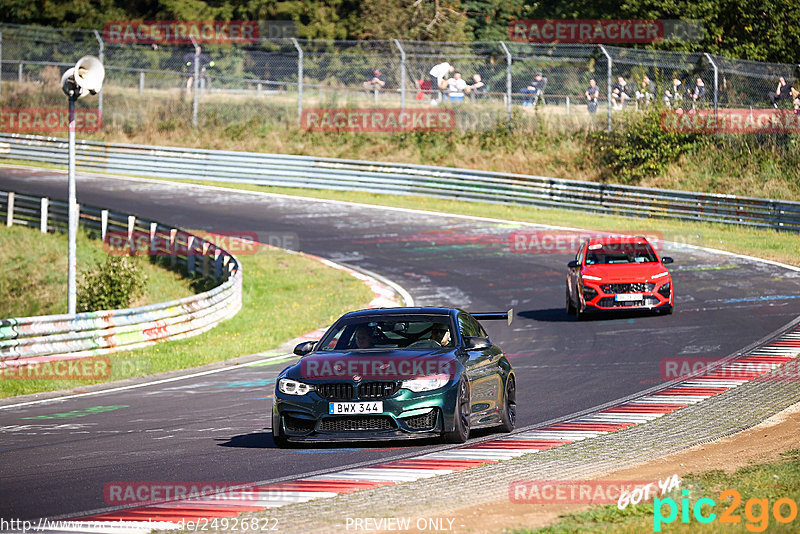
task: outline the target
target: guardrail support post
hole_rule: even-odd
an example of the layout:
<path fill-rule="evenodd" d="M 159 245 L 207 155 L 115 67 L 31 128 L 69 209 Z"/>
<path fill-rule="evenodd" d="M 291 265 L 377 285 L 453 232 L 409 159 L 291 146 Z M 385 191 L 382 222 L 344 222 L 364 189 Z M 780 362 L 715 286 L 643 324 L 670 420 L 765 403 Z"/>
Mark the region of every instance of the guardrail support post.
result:
<path fill-rule="evenodd" d="M 193 247 L 195 238 L 193 235 L 187 235 L 187 274 L 191 276 L 195 275 L 195 259 Z"/>
<path fill-rule="evenodd" d="M 205 279 L 209 278 L 209 262 L 208 251 L 210 244 L 207 242 L 203 242 L 202 249 L 202 277 Z"/>
<path fill-rule="evenodd" d="M 303 51 L 296 38 L 290 38 L 298 53 L 298 64 L 297 68 L 298 84 L 298 100 L 297 104 L 298 114 L 298 125 L 302 125 L 302 112 L 303 106 L 302 102 L 303 84 Z"/>
<path fill-rule="evenodd" d="M 174 229 L 170 229 L 169 240 L 170 265 L 174 268 L 177 264 L 176 243 L 177 229 L 172 228 Z"/>
<path fill-rule="evenodd" d="M 612 128 L 612 68 L 613 62 L 611 57 L 603 45 L 598 45 L 599 48 L 605 56 L 607 60 L 607 95 L 608 115 L 607 130 L 610 132 Z"/>
<path fill-rule="evenodd" d="M 222 254 L 219 248 L 215 248 L 214 267 L 214 279 L 218 281 L 222 275 Z"/>
<path fill-rule="evenodd" d="M 131 255 L 135 255 L 136 251 L 136 246 L 134 240 L 134 230 L 136 222 L 136 216 L 132 215 L 128 215 L 127 239 L 128 237 L 129 253 Z"/>
<path fill-rule="evenodd" d="M 499 42 L 506 54 L 507 65 L 506 80 L 506 93 L 507 115 L 507 120 L 511 122 L 512 114 L 512 56 L 509 49 L 503 41 Z"/>
<path fill-rule="evenodd" d="M 394 39 L 395 46 L 397 47 L 400 52 L 401 56 L 400 86 L 401 96 L 401 109 L 404 110 L 406 105 L 406 56 L 405 52 L 400 43 L 398 39 Z"/>
<path fill-rule="evenodd" d="M 15 192 L 7 192 L 7 209 L 6 226 L 10 228 L 13 224 L 14 212 L 14 208 Z"/>
<path fill-rule="evenodd" d="M 150 224 L 149 245 L 150 255 L 153 256 L 157 253 L 156 242 L 156 237 L 158 222 L 151 222 Z"/>
<path fill-rule="evenodd" d="M 41 199 L 40 220 L 40 232 L 46 234 L 48 229 L 48 216 L 49 200 L 46 196 Z"/>
<path fill-rule="evenodd" d="M 108 227 L 108 219 L 109 211 L 105 209 L 101 211 L 101 240 L 105 243 Z"/>

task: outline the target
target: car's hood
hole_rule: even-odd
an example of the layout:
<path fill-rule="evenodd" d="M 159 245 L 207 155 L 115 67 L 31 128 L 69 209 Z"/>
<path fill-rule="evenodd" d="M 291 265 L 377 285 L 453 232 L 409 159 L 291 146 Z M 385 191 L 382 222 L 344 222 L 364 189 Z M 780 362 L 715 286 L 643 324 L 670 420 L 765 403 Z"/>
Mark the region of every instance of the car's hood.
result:
<path fill-rule="evenodd" d="M 355 375 L 360 380 L 403 380 L 433 374 L 456 374 L 459 364 L 455 356 L 455 349 L 395 350 L 369 349 L 365 350 L 318 352 L 312 353 L 302 358 L 299 362 L 285 370 L 282 375 L 289 378 L 313 382 L 337 380 L 352 380 Z"/>
<path fill-rule="evenodd" d="M 638 282 L 650 280 L 653 276 L 669 271 L 660 263 L 652 262 L 636 264 L 635 263 L 617 264 L 591 265 L 582 267 L 582 274 L 601 278 L 600 281 L 592 280 L 592 282 L 602 283 L 609 282 Z"/>

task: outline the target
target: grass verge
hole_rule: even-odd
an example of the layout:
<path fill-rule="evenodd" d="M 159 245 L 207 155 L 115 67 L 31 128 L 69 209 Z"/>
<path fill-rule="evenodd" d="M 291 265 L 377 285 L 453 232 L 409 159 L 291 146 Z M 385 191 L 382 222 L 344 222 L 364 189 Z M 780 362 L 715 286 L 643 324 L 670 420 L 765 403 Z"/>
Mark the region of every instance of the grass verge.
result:
<path fill-rule="evenodd" d="M 364 283 L 342 271 L 332 269 L 304 256 L 261 247 L 255 255 L 237 256 L 242 264 L 244 273 L 242 309 L 236 316 L 223 322 L 210 331 L 191 338 L 158 344 L 136 351 L 126 351 L 110 355 L 112 375 L 106 380 L 82 381 L 30 380 L 0 380 L 0 397 L 6 397 L 62 389 L 193 367 L 255 353 L 276 347 L 287 340 L 332 322 L 346 311 L 365 307 L 373 299 L 373 294 Z"/>
<path fill-rule="evenodd" d="M 67 259 L 68 235 L 60 233 L 42 234 L 37 230 L 24 226 L 4 227 L 0 228 L 0 272 L 4 273 L 0 279 L 0 318 L 58 314 L 64 314 L 68 312 L 67 292 L 68 264 Z M 180 298 L 192 295 L 191 281 L 176 272 L 167 270 L 152 263 L 142 256 L 129 258 L 140 266 L 147 279 L 145 291 L 131 306 L 141 306 Z M 107 254 L 100 241 L 91 239 L 85 232 L 79 232 L 76 239 L 77 247 L 78 283 L 82 273 L 105 261 Z"/>
<path fill-rule="evenodd" d="M 562 516 L 557 523 L 540 529 L 514 529 L 513 534 L 556 534 L 580 532 L 611 532 L 629 534 L 646 532 L 711 533 L 723 531 L 732 533 L 747 532 L 797 532 L 800 521 L 797 516 L 800 502 L 800 449 L 792 449 L 782 454 L 783 460 L 743 467 L 730 474 L 719 469 L 685 476 L 681 482 L 681 490 L 688 490 L 688 496 L 674 490 L 668 497 L 675 501 L 676 517 L 667 524 L 671 506 L 662 503 L 656 508 L 653 503 L 634 505 L 621 510 L 615 505 L 593 507 L 586 511 Z M 704 524 L 698 521 L 695 512 L 696 503 L 703 498 L 710 499 L 716 504 L 712 507 L 710 501 L 704 501 L 698 509 L 703 518 L 715 514 L 714 520 Z M 722 493 L 727 490 L 735 490 L 741 498 L 737 501 L 735 495 L 728 496 Z M 731 521 L 722 521 L 726 512 Z M 688 510 L 688 516 L 681 515 L 684 509 Z M 657 522 L 656 516 L 666 518 Z"/>

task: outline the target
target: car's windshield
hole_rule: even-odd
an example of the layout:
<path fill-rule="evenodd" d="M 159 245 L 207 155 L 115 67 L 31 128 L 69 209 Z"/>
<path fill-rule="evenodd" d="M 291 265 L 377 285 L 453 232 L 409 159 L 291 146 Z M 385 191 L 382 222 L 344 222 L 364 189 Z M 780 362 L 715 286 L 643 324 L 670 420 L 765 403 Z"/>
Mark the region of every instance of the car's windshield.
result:
<path fill-rule="evenodd" d="M 363 316 L 339 322 L 319 343 L 320 351 L 345 350 L 393 349 L 428 349 L 454 346 L 454 337 L 451 332 L 450 321 L 447 316 Z"/>
<path fill-rule="evenodd" d="M 620 243 L 598 244 L 591 244 L 587 247 L 585 265 L 645 263 L 657 261 L 656 255 L 648 243 Z"/>

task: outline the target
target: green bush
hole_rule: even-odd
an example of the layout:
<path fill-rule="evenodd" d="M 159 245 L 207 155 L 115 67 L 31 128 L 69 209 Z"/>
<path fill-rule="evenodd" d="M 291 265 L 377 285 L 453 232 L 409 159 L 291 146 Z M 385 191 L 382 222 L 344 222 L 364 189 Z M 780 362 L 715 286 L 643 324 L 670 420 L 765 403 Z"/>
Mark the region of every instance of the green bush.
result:
<path fill-rule="evenodd" d="M 146 283 L 147 277 L 136 263 L 126 256 L 109 256 L 105 262 L 96 266 L 82 275 L 77 287 L 77 312 L 117 309 L 129 307 L 133 301 L 143 293 Z"/>
<path fill-rule="evenodd" d="M 652 110 L 645 113 L 630 114 L 619 123 L 613 132 L 599 131 L 593 133 L 594 142 L 598 149 L 595 154 L 602 169 L 602 178 L 607 181 L 625 184 L 636 184 L 644 178 L 655 176 L 663 172 L 668 164 L 676 160 L 680 155 L 697 150 L 707 144 L 712 136 L 701 133 L 684 133 L 668 132 L 662 129 L 659 110 Z"/>

